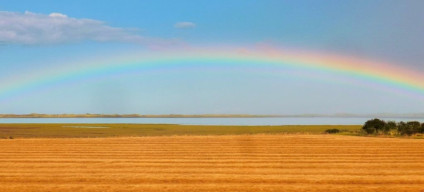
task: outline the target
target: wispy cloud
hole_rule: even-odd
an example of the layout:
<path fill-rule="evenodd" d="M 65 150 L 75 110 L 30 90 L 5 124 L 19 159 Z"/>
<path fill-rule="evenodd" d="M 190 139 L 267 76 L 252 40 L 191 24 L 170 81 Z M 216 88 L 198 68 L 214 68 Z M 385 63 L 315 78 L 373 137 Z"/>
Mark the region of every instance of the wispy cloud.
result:
<path fill-rule="evenodd" d="M 183 29 L 188 28 L 192 28 L 196 27 L 196 24 L 192 22 L 178 22 L 173 26 L 176 28 Z"/>
<path fill-rule="evenodd" d="M 109 42 L 113 41 L 120 42 L 125 42 L 140 43 L 149 45 L 157 42 L 162 45 L 168 43 L 167 40 L 151 38 L 147 38 L 136 34 L 137 30 L 109 26 L 104 22 L 98 20 L 73 18 L 61 13 L 52 13 L 48 15 L 29 12 L 22 13 L 14 12 L 4 12 L 0 12 L 0 42 L 3 44 L 23 44 L 27 45 L 38 44 L 52 44 L 72 42 L 87 41 Z"/>

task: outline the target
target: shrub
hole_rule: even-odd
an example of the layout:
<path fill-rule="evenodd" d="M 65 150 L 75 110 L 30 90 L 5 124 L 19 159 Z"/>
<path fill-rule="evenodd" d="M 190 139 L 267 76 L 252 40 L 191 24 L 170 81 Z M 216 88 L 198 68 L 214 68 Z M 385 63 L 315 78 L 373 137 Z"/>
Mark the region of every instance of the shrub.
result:
<path fill-rule="evenodd" d="M 338 129 L 328 129 L 324 131 L 326 132 L 324 133 L 333 134 L 338 133 L 341 131 Z"/>
<path fill-rule="evenodd" d="M 9 136 L 8 139 L 15 139 L 11 136 Z"/>

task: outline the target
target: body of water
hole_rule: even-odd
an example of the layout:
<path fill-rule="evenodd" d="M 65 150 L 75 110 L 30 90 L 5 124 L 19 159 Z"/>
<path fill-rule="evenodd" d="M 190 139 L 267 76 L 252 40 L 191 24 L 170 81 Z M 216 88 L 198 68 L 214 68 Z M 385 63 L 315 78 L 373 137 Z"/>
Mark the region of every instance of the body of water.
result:
<path fill-rule="evenodd" d="M 116 123 L 139 124 L 172 124 L 195 125 L 361 125 L 368 120 L 373 118 L 362 118 L 331 117 L 298 117 L 294 118 L 290 117 L 291 118 L 0 118 L 0 123 L 90 123 L 103 124 Z M 424 122 L 424 118 L 419 119 L 407 118 L 380 118 L 384 120 L 407 121 L 417 121 Z"/>

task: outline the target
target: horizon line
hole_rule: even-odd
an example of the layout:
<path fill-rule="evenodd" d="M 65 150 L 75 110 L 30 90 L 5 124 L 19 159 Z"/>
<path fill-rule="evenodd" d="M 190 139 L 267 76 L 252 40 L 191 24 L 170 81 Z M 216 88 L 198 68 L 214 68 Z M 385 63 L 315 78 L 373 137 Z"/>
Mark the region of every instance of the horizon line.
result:
<path fill-rule="evenodd" d="M 138 114 L 134 113 L 130 114 L 112 114 L 90 113 L 67 113 L 55 114 L 37 113 L 15 114 L 8 114 L 6 113 L 0 114 L 0 118 L 270 118 L 274 117 L 275 118 L 318 117 L 349 118 L 349 117 L 356 118 L 424 118 L 424 112 L 420 113 L 376 113 L 368 114 L 346 113 L 339 113 L 327 114 L 315 113 L 293 114 Z"/>

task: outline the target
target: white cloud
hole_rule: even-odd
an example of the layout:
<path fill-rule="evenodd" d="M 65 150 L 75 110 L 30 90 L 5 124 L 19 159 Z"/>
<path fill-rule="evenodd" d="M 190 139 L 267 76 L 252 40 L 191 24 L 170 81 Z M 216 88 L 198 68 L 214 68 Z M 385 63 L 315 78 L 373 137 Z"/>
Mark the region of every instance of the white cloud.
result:
<path fill-rule="evenodd" d="M 192 28 L 196 27 L 196 24 L 192 22 L 178 22 L 173 26 L 176 28 L 184 29 L 185 28 Z"/>
<path fill-rule="evenodd" d="M 81 19 L 69 17 L 61 13 L 52 13 L 48 15 L 29 12 L 28 11 L 24 13 L 10 12 L 0 12 L 0 41 L 4 44 L 50 44 L 82 41 L 87 40 L 106 42 L 112 41 L 123 42 L 145 43 L 146 44 L 154 43 L 155 40 L 143 37 L 134 33 L 134 30 L 109 26 L 102 21 L 90 19 Z"/>
<path fill-rule="evenodd" d="M 49 14 L 50 17 L 54 17 L 67 18 L 67 15 L 66 15 L 59 13 L 53 13 Z"/>

